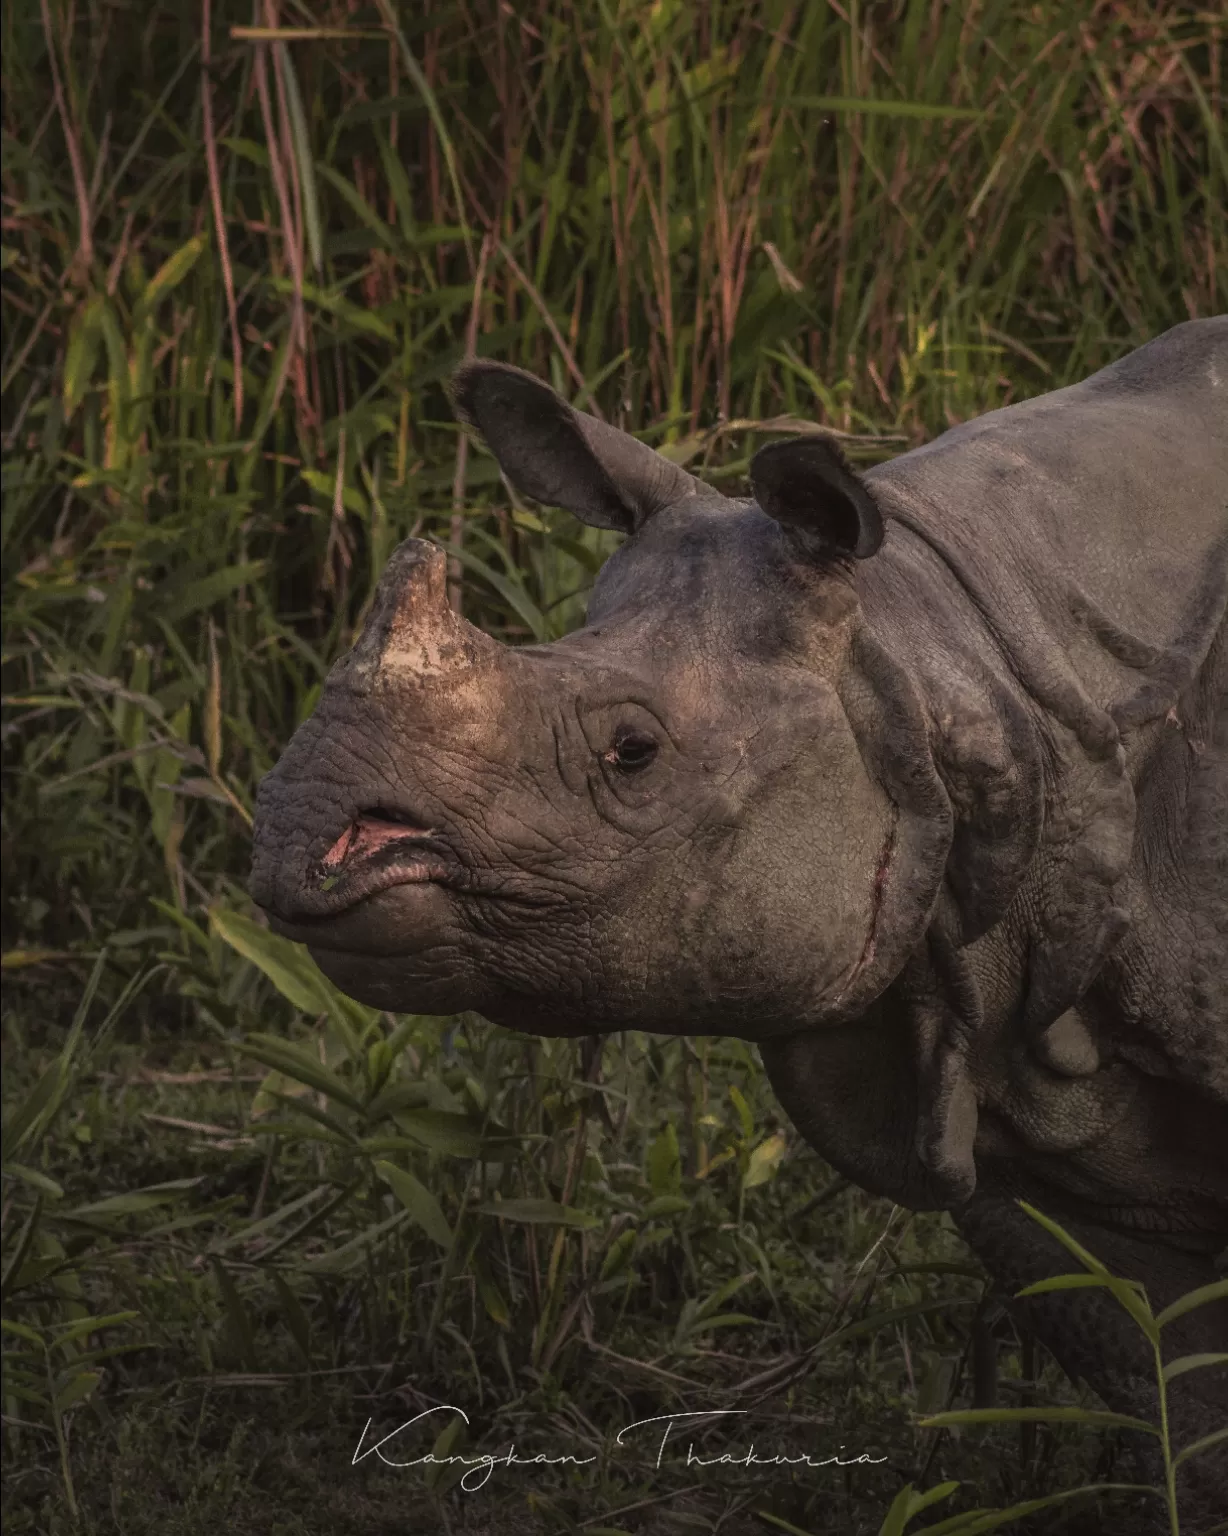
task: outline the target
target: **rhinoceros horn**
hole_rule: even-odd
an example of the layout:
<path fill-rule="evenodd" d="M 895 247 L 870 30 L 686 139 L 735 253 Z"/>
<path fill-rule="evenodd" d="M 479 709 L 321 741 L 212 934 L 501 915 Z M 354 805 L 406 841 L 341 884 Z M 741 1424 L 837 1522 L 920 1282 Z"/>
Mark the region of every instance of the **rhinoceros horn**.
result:
<path fill-rule="evenodd" d="M 354 681 L 378 674 L 411 674 L 423 680 L 470 667 L 503 654 L 503 647 L 451 610 L 447 596 L 447 556 L 442 549 L 422 539 L 408 538 L 393 551 L 377 586 L 366 622 L 357 643 L 342 664 Z"/>

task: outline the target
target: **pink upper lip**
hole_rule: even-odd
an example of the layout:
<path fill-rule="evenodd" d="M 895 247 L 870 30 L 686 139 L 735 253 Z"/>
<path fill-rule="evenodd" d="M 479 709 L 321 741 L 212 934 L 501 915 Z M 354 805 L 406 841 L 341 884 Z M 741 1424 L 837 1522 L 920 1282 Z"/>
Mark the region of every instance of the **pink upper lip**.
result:
<path fill-rule="evenodd" d="M 444 879 L 454 866 L 439 855 L 436 829 L 420 827 L 373 812 L 359 814 L 322 857 L 317 867 L 320 881 L 330 890 L 339 885 L 360 884 L 365 895 L 372 888 L 395 884 L 420 883 Z M 373 867 L 378 858 L 378 871 Z"/>
<path fill-rule="evenodd" d="M 337 874 L 346 864 L 365 860 L 384 849 L 399 842 L 414 841 L 435 836 L 435 829 L 419 828 L 372 814 L 360 814 L 340 836 L 320 861 L 321 872 L 326 876 Z"/>
<path fill-rule="evenodd" d="M 453 850 L 451 837 L 435 828 L 417 825 L 400 813 L 373 809 L 358 813 L 308 873 L 291 902 L 269 903 L 267 907 L 279 931 L 307 943 L 337 917 L 369 898 L 397 886 L 436 886 L 461 895 L 501 900 L 535 908 L 556 906 L 559 894 L 489 872 L 475 871 Z"/>

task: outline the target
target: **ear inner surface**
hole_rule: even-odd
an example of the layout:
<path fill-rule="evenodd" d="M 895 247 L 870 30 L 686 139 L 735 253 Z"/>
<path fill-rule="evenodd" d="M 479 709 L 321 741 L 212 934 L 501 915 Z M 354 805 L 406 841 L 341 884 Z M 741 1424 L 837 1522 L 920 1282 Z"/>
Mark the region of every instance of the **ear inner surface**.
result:
<path fill-rule="evenodd" d="M 768 445 L 756 454 L 750 466 L 750 484 L 761 510 L 785 527 L 804 554 L 813 558 L 841 554 L 861 559 L 873 555 L 880 547 L 884 534 L 882 514 L 869 489 L 847 462 L 835 439 L 817 436 Z"/>
<path fill-rule="evenodd" d="M 538 378 L 512 366 L 477 359 L 463 365 L 452 378 L 450 393 L 457 417 L 480 432 L 516 490 L 546 504 L 564 507 L 588 524 L 632 534 L 660 509 L 695 494 L 701 486 L 691 475 L 628 434 L 571 407 Z"/>
<path fill-rule="evenodd" d="M 453 404 L 460 418 L 480 431 L 500 465 L 518 491 L 546 505 L 563 506 L 591 525 L 631 533 L 636 518 L 599 460 L 590 451 L 571 408 L 540 381 L 515 369 L 475 364 L 460 370 L 453 383 Z"/>

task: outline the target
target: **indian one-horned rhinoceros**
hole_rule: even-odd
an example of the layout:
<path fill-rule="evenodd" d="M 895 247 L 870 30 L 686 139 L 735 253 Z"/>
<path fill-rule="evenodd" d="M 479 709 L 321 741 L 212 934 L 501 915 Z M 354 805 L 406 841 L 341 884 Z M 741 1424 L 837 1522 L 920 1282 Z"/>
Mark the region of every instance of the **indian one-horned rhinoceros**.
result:
<path fill-rule="evenodd" d="M 325 973 L 349 994 L 378 1007 L 436 1014 L 471 1008 L 520 1031 L 571 1036 L 624 1029 L 734 1035 L 756 1042 L 781 1104 L 823 1158 L 860 1185 L 913 1209 L 948 1208 L 974 1250 L 1008 1291 L 1077 1265 L 1017 1207 L 1022 1196 L 1065 1223 L 1114 1271 L 1143 1281 L 1153 1308 L 1215 1280 L 1228 1214 L 1228 316 L 1181 325 L 1077 385 L 985 415 L 862 475 L 828 436 L 767 445 L 751 461 L 749 498 L 728 499 L 628 435 L 571 408 L 531 375 L 483 361 L 462 366 L 452 388 L 458 416 L 481 432 L 509 481 L 524 494 L 629 537 L 599 573 L 584 628 L 554 643 L 506 648 L 456 616 L 446 603 L 444 553 L 411 538 L 390 559 L 363 632 L 259 792 L 252 891 L 279 931 L 306 942 Z M 1028 1301 L 1028 1321 L 1065 1367 L 1119 1412 L 1155 1416 L 1154 1356 L 1115 1299 L 1085 1288 Z M 1211 1363 L 1173 1379 L 1169 1416 L 1179 1445 L 1228 1423 L 1228 1371 Z M 1191 1518 L 1228 1514 L 1224 1446 L 1187 1461 L 1178 1474 Z M 1198 1306 L 1164 1333 L 1170 1354 L 1228 1349 L 1228 1303 Z"/>

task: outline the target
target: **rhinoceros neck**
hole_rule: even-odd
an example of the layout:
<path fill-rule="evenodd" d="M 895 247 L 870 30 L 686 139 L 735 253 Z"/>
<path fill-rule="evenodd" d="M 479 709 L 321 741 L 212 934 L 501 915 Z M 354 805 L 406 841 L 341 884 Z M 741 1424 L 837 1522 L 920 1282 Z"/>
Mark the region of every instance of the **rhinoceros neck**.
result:
<path fill-rule="evenodd" d="M 1166 801 L 1150 818 L 1182 817 L 1190 763 L 1171 756 L 1157 773 L 1164 732 L 1174 720 L 1209 738 L 1217 710 L 1198 698 L 1223 686 L 1222 639 L 1228 602 L 1228 511 L 1203 470 L 1182 468 L 1179 452 L 1200 458 L 1177 426 L 1175 449 L 1162 447 L 1159 428 L 1132 447 L 1113 411 L 1103 425 L 1122 459 L 1118 484 L 1107 483 L 1103 445 L 1088 451 L 1087 474 L 1079 477 L 1077 416 L 1103 413 L 1103 401 L 1080 385 L 1062 412 L 1019 407 L 985 419 L 875 472 L 874 489 L 888 511 L 890 532 L 882 553 L 860 582 L 863 608 L 888 647 L 905 648 L 931 722 L 935 759 L 953 805 L 955 828 L 947 879 L 960 912 L 960 944 L 991 934 L 1009 916 L 1019 969 L 1017 1027 L 1033 1040 L 1089 991 L 1151 897 L 1154 883 L 1188 856 L 1179 844 L 1157 840 L 1144 868 L 1135 868 L 1139 793 Z M 1168 545 L 1178 547 L 1188 524 L 1192 554 L 1184 580 L 1156 596 L 1155 612 L 1144 621 L 1137 571 L 1114 572 L 1115 540 L 1145 494 L 1155 494 L 1149 524 L 1163 524 Z M 1175 485 L 1192 475 L 1219 513 L 1160 492 L 1156 460 L 1168 460 Z M 1045 431 L 1057 434 L 1068 476 L 1090 507 L 1045 464 Z M 1106 536 L 1098 549 L 1088 532 L 1100 497 Z M 1171 1000 L 1139 1028 L 1171 1029 Z M 1120 407 L 1127 427 L 1143 432 L 1133 400 Z M 1211 787 L 1217 806 L 1226 797 L 1221 772 Z M 1206 893 L 1223 904 L 1222 875 Z M 1069 537 L 1053 538 L 1053 527 L 1068 525 Z M 1224 459 L 1222 446 L 1200 457 Z"/>
<path fill-rule="evenodd" d="M 1088 989 L 1129 922 L 1118 902 L 1130 861 L 1135 822 L 1134 790 L 1117 722 L 1092 691 L 1053 613 L 1066 574 L 1048 570 L 1043 548 L 1020 555 L 1008 542 L 995 552 L 988 534 L 974 550 L 961 534 L 965 526 L 903 477 L 898 484 L 880 477 L 875 487 L 888 508 L 891 532 L 879 560 L 860 585 L 866 621 L 886 650 L 904 654 L 927 719 L 934 763 L 951 806 L 952 836 L 941 902 L 928 935 L 939 968 L 928 1005 L 939 1022 L 924 1027 L 958 1046 L 972 1035 L 1035 1042 Z M 919 1020 L 917 996 L 897 986 L 895 1006 Z M 944 1026 L 939 998 L 945 988 L 953 997 Z"/>
<path fill-rule="evenodd" d="M 894 694 L 897 715 L 909 708 L 922 723 L 927 765 L 949 810 L 950 836 L 943 875 L 952 936 L 960 946 L 970 943 L 1002 921 L 1030 868 L 1040 843 L 1047 799 L 1056 791 L 1047 717 L 1020 681 L 1009 649 L 940 548 L 899 519 L 893 519 L 886 547 L 857 577 L 865 624 L 856 664 L 876 694 Z M 907 765 L 915 776 L 920 764 Z"/>

